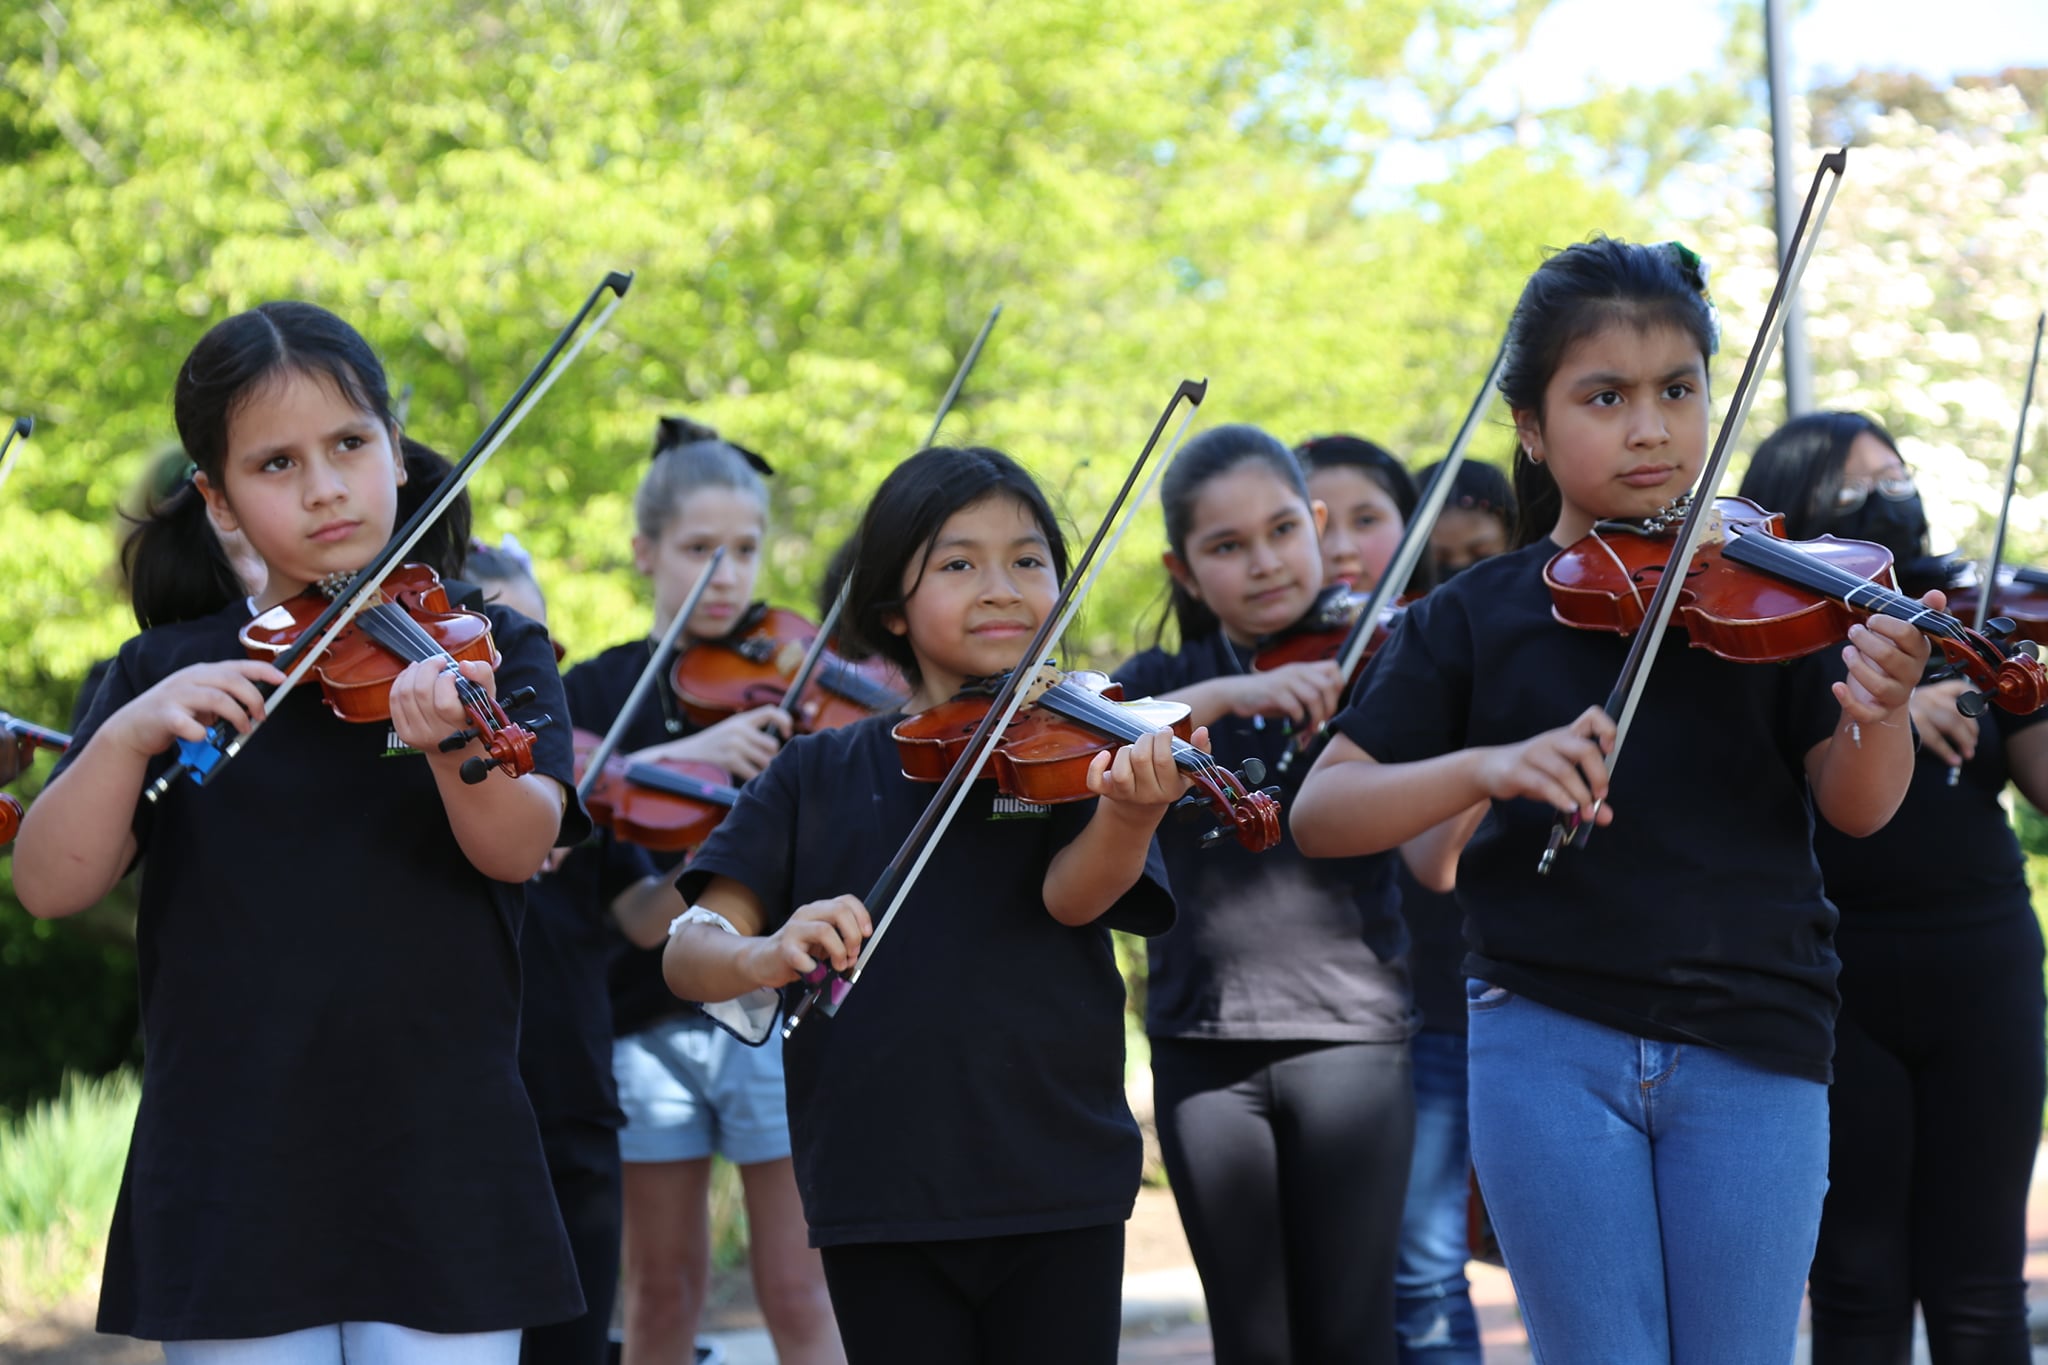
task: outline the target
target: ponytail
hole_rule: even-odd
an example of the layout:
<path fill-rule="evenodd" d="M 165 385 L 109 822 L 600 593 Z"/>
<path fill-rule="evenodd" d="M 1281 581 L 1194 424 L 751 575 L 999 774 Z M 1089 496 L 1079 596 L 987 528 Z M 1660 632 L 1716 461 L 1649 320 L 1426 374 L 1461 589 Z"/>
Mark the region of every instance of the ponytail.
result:
<path fill-rule="evenodd" d="M 189 480 L 178 484 L 170 494 L 147 505 L 140 514 L 130 516 L 131 528 L 122 542 L 120 561 L 138 624 L 143 630 L 212 616 L 248 594 L 222 546 L 202 496 Z"/>

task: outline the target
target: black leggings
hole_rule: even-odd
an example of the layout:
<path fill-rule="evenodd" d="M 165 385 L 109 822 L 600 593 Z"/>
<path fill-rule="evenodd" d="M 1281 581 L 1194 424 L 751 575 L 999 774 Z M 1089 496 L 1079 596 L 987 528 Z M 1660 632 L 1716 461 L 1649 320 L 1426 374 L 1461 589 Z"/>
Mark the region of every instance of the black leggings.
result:
<path fill-rule="evenodd" d="M 1910 1358 L 1913 1304 L 1922 1305 L 1934 1365 L 2024 1365 L 2030 1358 L 2023 1273 L 2027 1190 L 2041 1131 L 2044 1079 L 2042 940 L 2034 915 L 2023 906 L 1991 923 L 1899 931 L 1845 926 L 1838 934 L 1843 1000 L 1830 1098 L 1831 1179 L 1810 1281 L 1814 1365 L 1904 1365 Z"/>
<path fill-rule="evenodd" d="M 587 1311 L 577 1319 L 525 1330 L 521 1346 L 521 1365 L 601 1365 L 607 1359 L 613 1303 L 619 1272 L 622 1226 L 622 1178 L 617 1132 L 597 1124 L 563 1124 L 544 1127 L 542 1137 L 551 1178 L 581 1283 Z"/>
<path fill-rule="evenodd" d="M 1120 1332 L 1124 1224 L 1118 1223 L 1075 1230 L 965 1240 L 832 1246 L 822 1249 L 823 1266 L 848 1365 L 1116 1365 Z"/>
<path fill-rule="evenodd" d="M 1164 1160 L 1207 1300 L 1216 1365 L 1374 1365 L 1397 1360 L 1393 1280 L 1414 1132 L 1414 1092 L 1408 1044 L 1159 1039 L 1152 1042 L 1156 1105 Z"/>

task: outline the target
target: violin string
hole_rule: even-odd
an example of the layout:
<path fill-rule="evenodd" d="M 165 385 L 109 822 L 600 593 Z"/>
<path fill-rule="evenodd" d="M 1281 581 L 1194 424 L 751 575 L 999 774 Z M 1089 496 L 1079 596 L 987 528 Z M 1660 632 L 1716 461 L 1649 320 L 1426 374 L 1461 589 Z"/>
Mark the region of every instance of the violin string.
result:
<path fill-rule="evenodd" d="M 1155 731 L 1122 712 L 1117 705 L 1089 689 L 1064 679 L 1041 697 L 1041 703 L 1057 703 L 1052 707 L 1071 718 L 1101 729 L 1130 744 Z M 1204 773 L 1213 774 L 1225 766 L 1193 745 L 1174 737 L 1173 750 L 1177 763 Z"/>
<path fill-rule="evenodd" d="M 1725 544 L 1725 556 L 1840 598 L 1849 606 L 1894 616 L 1928 633 L 1967 643 L 1954 619 L 1870 580 L 1800 551 L 1765 533 L 1734 533 Z"/>
<path fill-rule="evenodd" d="M 460 671 L 457 661 L 433 639 L 403 607 L 386 602 L 363 609 L 358 619 L 365 624 L 366 632 L 380 645 L 407 662 L 440 662 L 454 679 L 458 697 L 466 708 L 481 716 L 490 716 L 489 697 L 480 684 L 470 679 Z"/>

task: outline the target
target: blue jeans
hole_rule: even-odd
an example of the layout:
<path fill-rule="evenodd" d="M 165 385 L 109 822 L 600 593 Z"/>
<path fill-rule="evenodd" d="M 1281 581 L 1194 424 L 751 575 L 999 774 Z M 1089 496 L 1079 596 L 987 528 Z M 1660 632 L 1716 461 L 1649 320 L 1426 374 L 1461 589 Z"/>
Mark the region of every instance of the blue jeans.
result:
<path fill-rule="evenodd" d="M 1621 1362 L 1627 1365 L 1767 1365 L 1790 1361 L 1826 1184 L 1828 1135 L 1827 1088 L 1816 1082 L 1774 1073 L 1713 1048 L 1647 1040 L 1550 1009 L 1477 980 L 1467 984 L 1473 1157 L 1514 1283 L 1537 1365 Z"/>
<path fill-rule="evenodd" d="M 1465 1273 L 1468 1256 L 1467 1208 L 1470 1155 L 1467 1109 L 1466 1038 L 1460 1034 L 1426 1029 L 1411 1040 L 1416 1098 L 1415 1144 L 1402 1222 L 1396 1276 L 1396 1325 L 1401 1365 L 1477 1365 L 1482 1359 L 1479 1334 Z"/>

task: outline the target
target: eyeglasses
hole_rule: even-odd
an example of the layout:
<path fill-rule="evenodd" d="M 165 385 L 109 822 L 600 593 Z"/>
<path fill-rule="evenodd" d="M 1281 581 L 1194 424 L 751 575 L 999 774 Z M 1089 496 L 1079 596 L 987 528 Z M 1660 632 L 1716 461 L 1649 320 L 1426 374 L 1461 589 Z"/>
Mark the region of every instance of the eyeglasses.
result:
<path fill-rule="evenodd" d="M 1835 513 L 1846 513 L 1856 510 L 1866 503 L 1872 491 L 1889 501 L 1901 501 L 1915 495 L 1917 488 L 1912 475 L 1903 473 L 1889 474 L 1874 480 L 1859 480 L 1845 483 L 1836 491 L 1833 504 Z"/>

